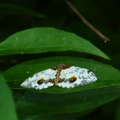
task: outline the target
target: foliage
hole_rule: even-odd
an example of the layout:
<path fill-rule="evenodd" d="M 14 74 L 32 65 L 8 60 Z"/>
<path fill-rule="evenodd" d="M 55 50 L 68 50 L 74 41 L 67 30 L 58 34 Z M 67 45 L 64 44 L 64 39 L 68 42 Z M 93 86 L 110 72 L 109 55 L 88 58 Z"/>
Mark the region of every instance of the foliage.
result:
<path fill-rule="evenodd" d="M 12 120 L 17 120 L 17 116 L 15 110 L 15 105 L 13 99 L 12 94 L 10 89 L 6 83 L 3 77 L 0 75 L 0 94 L 1 98 L 0 101 L 0 105 L 1 109 L 0 110 L 0 120 L 9 120 L 14 119 Z M 6 114 L 7 112 L 7 116 Z"/>
<path fill-rule="evenodd" d="M 117 41 L 119 33 L 119 28 L 116 28 L 116 31 L 113 32 L 112 25 L 120 18 L 119 14 L 116 14 L 115 10 L 119 10 L 119 6 L 116 1 L 110 0 L 108 5 L 104 0 L 98 1 L 93 0 L 79 1 L 71 1 L 77 8 L 80 11 L 87 17 L 90 22 L 110 37 L 114 36 L 114 41 L 109 42 L 111 43 L 104 44 L 103 41 L 90 30 L 85 26 L 80 21 L 65 3 L 64 1 L 34 0 L 27 1 L 20 0 L 16 1 L 12 0 L 9 4 L 9 2 L 0 3 L 1 26 L 0 30 L 1 35 L 0 52 L 0 67 L 2 72 L 0 76 L 0 92 L 1 96 L 0 103 L 0 120 L 40 120 L 38 119 L 47 120 L 58 120 L 63 119 L 67 120 L 76 119 L 82 119 L 86 120 L 88 117 L 92 120 L 97 119 L 106 119 L 119 120 L 120 116 L 119 117 L 120 107 L 119 101 L 120 91 L 120 71 L 113 67 L 119 68 L 119 64 L 117 63 L 120 59 L 118 56 L 120 54 L 117 50 L 119 46 L 119 41 Z M 28 89 L 20 87 L 20 84 L 27 78 L 37 72 L 56 66 L 61 63 L 77 66 L 89 69 L 95 73 L 99 81 L 86 85 L 67 89 L 54 86 L 50 88 L 42 90 L 38 90 Z M 117 16 L 111 17 L 109 11 L 113 6 L 117 6 L 111 11 Z M 100 48 L 108 54 L 107 55 L 98 48 Z M 116 54 L 112 52 L 114 48 L 116 50 Z M 112 58 L 112 62 L 109 62 L 110 59 L 108 55 Z M 108 9 L 106 11 L 106 4 Z M 98 113 L 100 117 L 96 116 Z M 113 47 L 114 44 L 117 47 Z M 94 43 L 95 45 L 91 44 Z"/>

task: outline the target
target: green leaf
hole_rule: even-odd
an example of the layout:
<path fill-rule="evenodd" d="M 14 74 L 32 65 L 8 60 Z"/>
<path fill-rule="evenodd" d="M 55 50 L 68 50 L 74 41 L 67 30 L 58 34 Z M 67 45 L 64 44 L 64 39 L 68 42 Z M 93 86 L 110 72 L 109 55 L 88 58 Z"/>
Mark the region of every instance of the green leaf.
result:
<path fill-rule="evenodd" d="M 72 117 L 70 116 L 72 115 L 67 113 L 67 117 L 65 114 L 61 115 L 61 114 L 57 116 L 56 114 L 51 114 L 47 113 L 43 114 L 39 113 L 40 114 L 35 114 L 31 112 L 31 114 L 34 114 L 32 115 L 25 115 L 19 114 L 22 115 L 22 119 L 19 120 L 62 120 L 60 119 L 65 120 L 74 120 L 72 118 L 78 117 L 76 116 L 75 115 L 77 114 L 74 114 L 74 117 Z M 25 112 L 26 112 L 26 111 L 25 110 Z"/>
<path fill-rule="evenodd" d="M 45 15 L 40 14 L 34 11 L 21 6 L 10 4 L 6 3 L 8 4 L 4 3 L 1 3 L 0 6 L 0 15 L 6 15 L 10 14 L 15 15 L 28 15 L 32 16 L 45 18 Z"/>
<path fill-rule="evenodd" d="M 49 94 L 33 92 L 28 91 L 28 92 L 24 94 L 22 98 L 17 102 L 17 110 L 20 115 L 25 116 L 25 115 L 30 117 L 30 115 L 36 115 L 48 113 L 50 114 L 53 113 L 72 113 L 79 112 L 87 110 L 94 108 L 111 101 L 119 97 L 120 95 L 120 86 L 110 86 L 108 87 L 100 88 L 91 90 L 87 90 L 74 93 L 62 94 Z M 60 117 L 63 117 L 64 119 L 64 115 Z"/>
<path fill-rule="evenodd" d="M 41 28 L 35 28 L 24 30 L 20 32 L 18 32 L 9 37 L 4 41 L 0 44 L 0 55 L 18 54 L 31 53 L 42 53 L 54 51 L 54 52 L 59 51 L 71 51 L 82 52 L 91 54 L 96 55 L 102 57 L 106 59 L 109 59 L 109 57 L 103 53 L 103 52 L 93 45 L 88 41 L 72 33 L 68 32 L 67 32 L 53 28 L 50 28 L 45 27 Z"/>
<path fill-rule="evenodd" d="M 83 58 L 71 57 L 47 57 L 49 58 L 45 58 L 24 62 L 4 72 L 3 74 L 5 77 L 7 81 L 11 88 L 15 88 L 19 89 L 23 87 L 20 87 L 20 85 L 23 81 L 32 75 L 43 70 L 54 67 L 55 66 L 62 63 L 69 65 L 77 66 L 81 67 L 86 68 L 94 72 L 96 75 L 98 79 L 97 81 L 88 85 L 85 85 L 72 88 L 69 89 L 63 88 L 56 86 L 51 87 L 47 89 L 39 90 L 37 90 L 38 92 L 53 93 L 55 94 L 66 93 L 76 92 L 91 89 L 95 89 L 100 88 L 117 85 L 120 85 L 120 71 L 108 65 L 103 64 L 95 61 Z"/>
<path fill-rule="evenodd" d="M 0 120 L 17 120 L 17 118 L 15 108 L 14 101 L 13 100 L 11 91 L 7 85 L 3 77 L 0 75 Z"/>

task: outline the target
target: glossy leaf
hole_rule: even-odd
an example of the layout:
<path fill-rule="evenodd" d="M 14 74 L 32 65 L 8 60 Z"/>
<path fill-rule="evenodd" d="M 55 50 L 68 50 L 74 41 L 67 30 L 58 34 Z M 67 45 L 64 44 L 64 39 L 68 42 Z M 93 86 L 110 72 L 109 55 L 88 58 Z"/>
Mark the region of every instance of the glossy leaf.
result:
<path fill-rule="evenodd" d="M 48 52 L 65 51 L 71 51 L 82 52 L 91 54 L 96 55 L 102 57 L 106 59 L 109 59 L 109 57 L 103 53 L 103 52 L 93 45 L 88 41 L 72 33 L 68 32 L 67 32 L 53 28 L 50 28 L 44 27 L 42 28 L 35 28 L 24 30 L 20 32 L 18 32 L 9 37 L 4 41 L 0 44 L 0 55 L 18 54 L 33 53 L 43 53 Z"/>
<path fill-rule="evenodd" d="M 51 68 L 59 64 L 64 63 L 64 64 L 76 66 L 86 68 L 94 72 L 96 75 L 98 79 L 97 81 L 88 85 L 85 85 L 72 88 L 67 89 L 65 88 L 58 87 L 56 86 L 41 90 L 37 90 L 37 92 L 54 93 L 54 94 L 67 93 L 76 92 L 91 89 L 95 89 L 100 88 L 117 85 L 120 85 L 120 71 L 108 65 L 103 64 L 95 61 L 83 58 L 69 57 L 47 57 L 49 58 L 45 58 L 24 62 L 4 72 L 3 74 L 7 80 L 7 81 L 11 88 L 18 89 L 23 88 L 19 86 L 24 80 L 36 73 L 46 69 Z"/>
<path fill-rule="evenodd" d="M 16 111 L 15 112 L 15 107 L 11 91 L 7 85 L 3 77 L 0 75 L 0 120 L 17 120 Z"/>

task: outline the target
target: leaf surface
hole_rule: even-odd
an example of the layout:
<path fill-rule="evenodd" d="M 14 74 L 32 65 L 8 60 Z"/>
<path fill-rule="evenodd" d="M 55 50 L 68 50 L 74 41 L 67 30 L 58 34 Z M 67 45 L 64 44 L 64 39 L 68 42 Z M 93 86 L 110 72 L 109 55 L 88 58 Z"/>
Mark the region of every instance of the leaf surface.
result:
<path fill-rule="evenodd" d="M 90 70 L 95 73 L 98 79 L 96 82 L 86 85 L 76 87 L 67 89 L 56 86 L 51 87 L 46 89 L 40 90 L 36 90 L 40 92 L 59 94 L 62 93 L 68 93 L 81 91 L 91 89 L 95 89 L 100 88 L 117 85 L 120 85 L 120 71 L 108 65 L 93 61 L 94 60 L 84 59 L 86 58 L 68 57 L 64 57 L 60 56 L 62 57 L 51 57 L 39 59 L 28 61 L 22 63 L 4 72 L 3 74 L 5 77 L 7 81 L 11 88 L 18 89 L 23 88 L 19 86 L 24 80 L 36 73 L 46 69 L 51 68 L 59 64 L 63 63 L 67 65 L 71 65 L 81 67 L 86 68 Z"/>
<path fill-rule="evenodd" d="M 35 115 L 47 113 L 51 114 L 56 113 L 71 113 L 80 112 L 94 108 L 111 101 L 119 97 L 120 95 L 120 86 L 110 86 L 112 87 L 97 88 L 99 89 L 81 91 L 80 92 L 63 94 L 47 94 L 43 93 L 31 92 L 29 91 L 24 94 L 22 99 L 18 101 L 17 108 L 19 114 L 24 115 L 30 116 L 31 115 Z M 60 117 L 63 117 L 64 119 L 64 115 Z"/>
<path fill-rule="evenodd" d="M 66 51 L 73 51 L 87 53 L 95 55 L 102 57 L 106 59 L 109 59 L 109 57 L 96 47 L 93 45 L 88 41 L 80 37 L 75 34 L 68 32 L 67 32 L 53 28 L 44 27 L 42 28 L 34 28 L 21 31 L 14 34 L 9 37 L 4 41 L 1 43 L 0 44 L 0 55 L 20 54 L 27 54 L 42 53 L 49 52 Z"/>
<path fill-rule="evenodd" d="M 17 120 L 17 115 L 16 114 L 15 107 L 11 91 L 5 81 L 4 79 L 0 74 L 0 120 Z"/>

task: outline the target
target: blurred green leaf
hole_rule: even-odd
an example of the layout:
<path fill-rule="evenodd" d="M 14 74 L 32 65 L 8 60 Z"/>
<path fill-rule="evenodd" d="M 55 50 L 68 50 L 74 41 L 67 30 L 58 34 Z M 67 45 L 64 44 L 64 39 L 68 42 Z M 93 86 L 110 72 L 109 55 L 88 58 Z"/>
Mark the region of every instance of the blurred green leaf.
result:
<path fill-rule="evenodd" d="M 47 16 L 38 13 L 34 11 L 21 6 L 16 5 L 12 4 L 4 3 L 0 3 L 0 15 L 6 15 L 10 14 L 15 15 L 28 15 L 32 16 L 45 18 Z"/>
<path fill-rule="evenodd" d="M 119 98 L 116 103 L 117 103 L 116 106 L 115 119 L 116 120 L 120 120 L 120 98 Z"/>
<path fill-rule="evenodd" d="M 13 100 L 11 91 L 7 85 L 3 77 L 0 75 L 0 120 L 17 120 L 17 118 L 15 108 L 14 101 Z"/>
<path fill-rule="evenodd" d="M 96 75 L 98 79 L 97 81 L 88 85 L 78 86 L 79 87 L 69 88 L 70 89 L 63 88 L 56 86 L 51 87 L 47 89 L 40 90 L 36 90 L 40 92 L 52 93 L 56 94 L 65 93 L 76 92 L 91 89 L 95 89 L 100 88 L 117 85 L 120 85 L 120 71 L 108 65 L 103 64 L 95 61 L 83 58 L 71 57 L 47 57 L 49 58 L 45 58 L 24 62 L 4 72 L 3 74 L 11 88 L 18 89 L 23 88 L 19 86 L 23 81 L 32 75 L 43 70 L 54 67 L 55 66 L 62 63 L 69 65 L 72 65 L 81 67 L 86 68 L 94 72 Z"/>
<path fill-rule="evenodd" d="M 68 32 L 67 32 L 53 28 L 44 27 L 42 28 L 34 28 L 21 31 L 16 33 L 9 37 L 4 41 L 1 43 L 0 44 L 0 55 L 18 54 L 31 53 L 41 53 L 53 51 L 74 51 L 87 53 L 95 55 L 102 57 L 106 59 L 109 59 L 109 57 L 103 53 L 103 52 L 93 45 L 88 41 L 72 33 Z"/>

